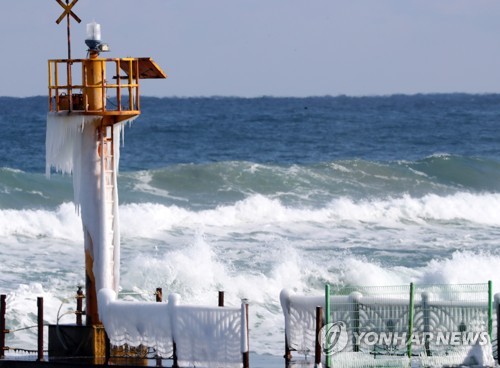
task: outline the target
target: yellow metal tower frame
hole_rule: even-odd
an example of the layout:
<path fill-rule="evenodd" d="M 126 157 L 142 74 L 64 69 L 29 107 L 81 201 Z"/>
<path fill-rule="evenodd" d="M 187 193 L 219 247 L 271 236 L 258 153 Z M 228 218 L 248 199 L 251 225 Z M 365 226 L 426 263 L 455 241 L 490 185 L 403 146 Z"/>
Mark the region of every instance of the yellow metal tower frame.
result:
<path fill-rule="evenodd" d="M 48 61 L 49 112 L 53 112 L 100 116 L 104 118 L 104 125 L 111 125 L 130 118 L 140 114 L 140 88 L 139 79 L 156 78 L 166 78 L 166 75 L 151 58 L 100 58 L 91 54 L 90 59 L 54 59 Z M 105 76 L 108 70 L 114 73 L 109 82 Z M 75 75 L 80 77 L 73 79 Z"/>

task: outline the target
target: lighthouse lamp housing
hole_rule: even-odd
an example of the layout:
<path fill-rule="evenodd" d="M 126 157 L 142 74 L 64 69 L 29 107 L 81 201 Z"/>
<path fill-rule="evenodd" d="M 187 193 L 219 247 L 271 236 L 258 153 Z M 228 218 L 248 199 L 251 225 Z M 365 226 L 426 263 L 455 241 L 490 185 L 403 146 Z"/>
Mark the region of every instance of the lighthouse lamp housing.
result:
<path fill-rule="evenodd" d="M 87 50 L 90 52 L 97 52 L 97 53 L 109 51 L 109 45 L 101 41 L 101 29 L 99 24 L 94 21 L 87 24 L 87 37 L 85 42 L 89 49 Z"/>

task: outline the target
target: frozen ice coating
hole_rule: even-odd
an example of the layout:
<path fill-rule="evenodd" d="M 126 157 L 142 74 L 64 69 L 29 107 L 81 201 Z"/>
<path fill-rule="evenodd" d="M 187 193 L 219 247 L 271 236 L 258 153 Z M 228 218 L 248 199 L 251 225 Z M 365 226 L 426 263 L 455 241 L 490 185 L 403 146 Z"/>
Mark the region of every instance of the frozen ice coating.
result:
<path fill-rule="evenodd" d="M 314 351 L 315 341 L 316 336 L 315 329 L 316 320 L 315 311 L 316 306 L 322 306 L 324 309 L 325 299 L 323 296 L 312 296 L 310 297 L 295 295 L 289 290 L 283 289 L 280 294 L 280 300 L 284 316 L 285 326 L 285 332 L 288 344 L 292 348 L 301 353 L 310 352 Z"/>
<path fill-rule="evenodd" d="M 60 115 L 49 113 L 47 117 L 46 142 L 46 175 L 50 177 L 51 168 L 54 168 L 57 172 L 61 172 L 65 174 L 69 174 L 73 173 L 74 163 L 78 159 L 74 155 L 81 151 L 81 140 L 79 136 L 82 132 L 85 124 L 93 121 L 96 117 Z M 75 199 L 78 197 L 75 192 Z"/>
<path fill-rule="evenodd" d="M 408 366 L 408 358 L 404 354 L 408 349 L 407 341 L 411 341 L 412 351 L 412 363 L 421 363 L 426 367 L 457 365 L 494 366 L 495 352 L 491 342 L 497 340 L 495 328 L 492 329 L 492 338 L 488 334 L 487 330 L 489 307 L 477 285 L 458 285 L 453 292 L 449 285 L 447 291 L 443 285 L 421 286 L 414 300 L 414 316 L 411 339 L 407 334 L 409 299 L 398 298 L 396 294 L 376 295 L 376 291 L 365 290 L 366 295 L 359 292 L 352 292 L 348 295 L 330 295 L 330 321 L 337 322 L 342 321 L 346 339 L 346 345 L 341 345 L 342 354 L 334 354 L 332 361 L 342 366 L 352 360 L 360 364 L 374 358 L 369 354 L 375 346 L 383 347 L 386 342 L 363 340 L 362 335 L 368 336 L 366 329 L 372 333 L 405 336 L 399 340 L 391 337 L 391 347 L 400 354 L 376 358 L 393 360 L 386 366 Z M 290 350 L 306 356 L 314 353 L 316 333 L 315 312 L 316 306 L 325 306 L 325 296 L 305 296 L 297 295 L 284 288 L 280 294 L 280 298 L 285 320 L 285 329 L 287 345 Z M 495 294 L 494 311 L 500 301 L 500 294 Z M 428 333 L 428 340 L 423 344 L 422 332 Z M 354 344 L 359 351 L 353 356 Z M 462 292 L 458 292 L 458 286 L 462 287 Z M 427 354 L 427 348 L 431 353 Z"/>
<path fill-rule="evenodd" d="M 145 302 L 133 302 L 116 300 L 116 294 L 113 290 L 107 289 L 101 289 L 98 294 L 99 315 L 112 345 L 120 346 L 126 344 L 135 347 L 142 345 L 154 348 L 158 354 L 163 357 L 170 357 L 173 353 L 173 344 L 169 310 L 169 306 L 167 303 Z"/>
<path fill-rule="evenodd" d="M 496 367 L 493 356 L 491 343 L 488 338 L 488 343 L 481 345 L 482 344 L 477 344 L 469 346 L 461 346 L 447 352 L 447 354 L 442 356 L 437 355 L 431 356 L 426 356 L 424 353 L 419 356 L 422 365 L 428 367 L 457 366 L 488 367 Z"/>
<path fill-rule="evenodd" d="M 179 305 L 179 295 L 171 294 L 168 299 L 170 308 L 173 338 L 175 342 L 179 366 L 210 367 L 232 367 L 237 368 L 242 367 L 242 353 L 249 351 L 246 330 L 245 305 L 241 304 L 241 308 Z"/>
<path fill-rule="evenodd" d="M 168 303 L 120 301 L 116 299 L 116 293 L 109 289 L 101 289 L 98 294 L 99 314 L 111 343 L 115 345 L 128 344 L 132 346 L 140 345 L 155 348 L 159 355 L 163 357 L 170 357 L 173 353 L 173 343 L 175 342 L 177 358 L 180 366 L 212 367 L 233 367 L 238 368 L 242 366 L 242 353 L 248 351 L 247 329 L 245 303 L 240 308 L 230 307 L 215 307 L 180 305 L 180 296 L 176 294 L 169 295 Z"/>
<path fill-rule="evenodd" d="M 105 158 L 105 154 L 101 154 L 106 149 L 100 144 L 98 130 L 101 118 L 97 116 L 72 116 L 49 113 L 47 119 L 46 146 L 46 174 L 50 176 L 51 169 L 67 174 L 73 174 L 74 203 L 81 216 L 84 235 L 85 250 L 93 257 L 93 270 L 97 291 L 103 288 L 109 288 L 117 291 L 119 286 L 120 242 L 119 216 L 118 209 L 118 195 L 116 179 L 119 165 L 119 139 L 113 140 L 114 167 L 109 168 Z M 124 121 L 109 128 L 114 130 L 114 137 L 120 137 L 124 124 L 128 121 Z M 114 171 L 115 175 L 106 178 L 106 169 Z"/>
<path fill-rule="evenodd" d="M 316 339 L 316 307 L 321 306 L 324 311 L 325 305 L 325 296 L 309 296 L 297 295 L 287 289 L 283 289 L 280 293 L 280 301 L 282 308 L 285 324 L 285 332 L 288 346 L 299 353 L 305 355 L 314 353 Z M 349 296 L 330 296 L 331 303 L 337 305 L 331 313 L 333 321 L 343 321 L 347 320 L 350 312 L 349 305 Z"/>

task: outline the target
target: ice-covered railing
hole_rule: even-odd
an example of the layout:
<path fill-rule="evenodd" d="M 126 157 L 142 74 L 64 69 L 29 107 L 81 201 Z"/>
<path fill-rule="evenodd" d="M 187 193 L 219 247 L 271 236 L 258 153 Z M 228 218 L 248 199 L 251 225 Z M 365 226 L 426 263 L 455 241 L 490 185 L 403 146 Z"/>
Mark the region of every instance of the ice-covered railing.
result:
<path fill-rule="evenodd" d="M 304 355 L 312 355 L 316 347 L 316 339 L 319 329 L 316 325 L 316 306 L 322 307 L 322 324 L 331 323 L 334 338 L 337 333 L 336 347 L 329 346 L 323 341 L 319 350 L 325 363 L 353 360 L 347 356 L 357 357 L 355 366 L 370 366 L 369 362 L 374 360 L 383 361 L 386 366 L 398 366 L 409 360 L 419 360 L 420 364 L 440 364 L 448 358 L 448 364 L 459 364 L 476 361 L 488 365 L 493 361 L 493 355 L 491 341 L 496 342 L 496 332 L 492 308 L 492 288 L 491 283 L 468 285 L 415 285 L 380 287 L 347 287 L 330 290 L 326 287 L 326 297 L 307 297 L 294 295 L 284 289 L 281 294 L 281 302 L 285 319 L 286 351 L 285 358 L 291 359 L 291 350 Z M 323 353 L 329 349 L 335 353 L 328 358 Z"/>
<path fill-rule="evenodd" d="M 168 358 L 173 356 L 173 341 L 169 305 L 165 303 L 141 302 L 134 302 L 117 300 L 115 292 L 109 289 L 101 289 L 98 295 L 99 314 L 111 344 L 115 346 L 127 345 L 133 347 L 143 346 L 154 348 L 159 356 Z"/>
<path fill-rule="evenodd" d="M 246 304 L 242 303 L 241 308 L 195 306 L 179 305 L 179 296 L 174 294 L 169 296 L 169 304 L 171 308 L 171 317 L 173 333 L 173 339 L 176 345 L 176 353 L 177 361 L 180 366 L 199 367 L 231 367 L 238 368 L 243 366 L 244 360 L 248 360 L 248 337 Z"/>
<path fill-rule="evenodd" d="M 396 355 L 401 356 L 412 353 L 407 345 L 404 336 L 408 335 L 412 327 L 410 317 L 411 311 L 420 310 L 420 304 L 409 301 L 410 289 L 404 285 L 396 287 L 385 287 L 381 289 L 355 291 L 350 294 L 350 301 L 352 312 L 347 331 L 352 341 L 352 351 L 383 355 Z M 386 339 L 373 343 L 373 338 L 361 338 L 361 336 L 374 336 L 376 335 Z M 335 321 L 331 316 L 329 322 Z"/>
<path fill-rule="evenodd" d="M 280 300 L 284 315 L 285 321 L 285 336 L 286 356 L 291 357 L 291 352 L 295 351 L 304 356 L 310 356 L 314 355 L 316 334 L 316 306 L 321 306 L 324 311 L 325 305 L 325 296 L 306 296 L 296 295 L 288 290 L 283 289 L 280 294 Z M 348 302 L 348 296 L 332 296 L 332 303 L 336 305 L 342 306 L 342 308 L 337 308 L 333 311 L 335 320 L 348 320 L 350 312 Z"/>
<path fill-rule="evenodd" d="M 386 303 L 390 304 L 389 308 L 383 308 L 380 298 L 374 295 L 365 297 L 361 293 L 350 290 L 346 295 L 330 295 L 329 299 L 330 309 L 330 321 L 343 321 L 350 342 L 344 347 L 344 351 L 361 351 L 365 346 L 358 343 L 354 338 L 355 334 L 365 333 L 369 331 L 381 331 L 384 325 L 382 320 L 393 321 L 389 323 L 393 331 L 406 332 L 407 320 L 403 322 L 404 316 L 408 316 L 408 301 L 403 298 L 403 291 L 399 288 L 397 298 L 390 300 L 386 298 Z M 285 320 L 286 356 L 291 357 L 291 352 L 295 351 L 306 356 L 314 354 L 316 341 L 316 306 L 320 306 L 324 312 L 327 304 L 325 296 L 303 296 L 295 295 L 287 290 L 282 290 L 280 298 Z M 404 342 L 403 349 L 407 349 Z"/>
<path fill-rule="evenodd" d="M 491 281 L 487 284 L 447 285 L 416 285 L 415 294 L 421 297 L 421 314 L 415 314 L 415 332 L 420 338 L 420 347 L 424 349 L 420 354 L 421 363 L 425 366 L 448 365 L 456 365 L 460 364 L 490 366 L 494 366 L 494 356 L 498 356 L 496 326 L 498 322 L 498 314 L 495 320 L 494 315 L 494 308 Z"/>
<path fill-rule="evenodd" d="M 116 346 L 127 345 L 131 347 L 147 347 L 155 349 L 157 356 L 174 359 L 174 366 L 189 367 L 226 367 L 233 368 L 248 367 L 248 304 L 244 303 L 238 308 L 180 305 L 180 295 L 170 294 L 167 303 L 138 302 L 118 301 L 113 290 L 103 289 L 98 293 L 99 303 L 99 314 L 111 344 Z"/>

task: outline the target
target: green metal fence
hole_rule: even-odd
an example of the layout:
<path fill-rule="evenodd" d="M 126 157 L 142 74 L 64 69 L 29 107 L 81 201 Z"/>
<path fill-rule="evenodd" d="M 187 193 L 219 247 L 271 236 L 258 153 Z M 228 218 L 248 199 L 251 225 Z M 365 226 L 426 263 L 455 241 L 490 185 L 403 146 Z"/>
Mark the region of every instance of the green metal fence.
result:
<path fill-rule="evenodd" d="M 395 286 L 325 286 L 325 326 L 343 317 L 348 339 L 347 344 L 338 355 L 354 353 L 366 353 L 374 360 L 385 361 L 387 366 L 398 361 L 407 362 L 416 357 L 452 356 L 458 359 L 461 355 L 466 354 L 471 345 L 493 339 L 493 302 L 492 281 L 481 284 L 442 285 L 424 285 L 414 284 Z M 343 358 L 336 356 L 326 355 L 325 360 L 326 367 L 330 367 Z M 324 346 L 325 351 L 332 351 L 331 346 Z M 361 355 L 353 354 L 356 358 Z"/>

